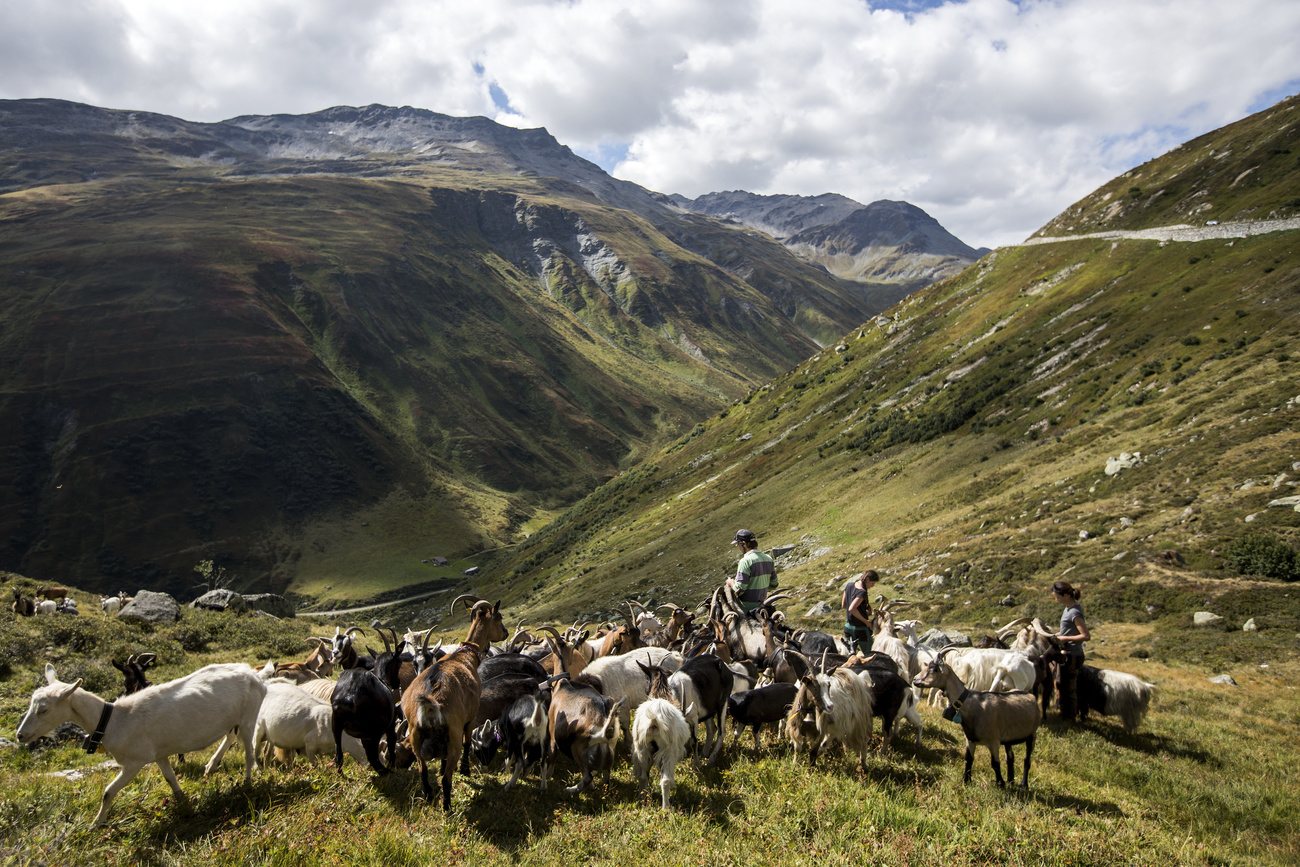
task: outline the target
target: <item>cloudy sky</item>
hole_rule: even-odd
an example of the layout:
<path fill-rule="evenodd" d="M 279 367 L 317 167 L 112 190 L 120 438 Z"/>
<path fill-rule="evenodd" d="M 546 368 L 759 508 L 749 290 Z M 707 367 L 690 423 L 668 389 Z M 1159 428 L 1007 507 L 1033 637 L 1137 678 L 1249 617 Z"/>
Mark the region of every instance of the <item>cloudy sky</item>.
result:
<path fill-rule="evenodd" d="M 454 115 L 484 115 L 513 126 L 541 127 L 617 176 L 659 191 L 693 196 L 728 189 L 811 195 L 835 191 L 859 200 L 900 199 L 921 206 L 969 244 L 994 246 L 1018 241 L 1104 181 L 1151 157 L 1300 90 L 1300 3 L 1295 0 L 625 0 L 172 0 L 39 0 L 0 3 L 0 98 L 52 97 L 211 122 L 243 114 L 305 113 L 337 105 L 409 105 Z"/>

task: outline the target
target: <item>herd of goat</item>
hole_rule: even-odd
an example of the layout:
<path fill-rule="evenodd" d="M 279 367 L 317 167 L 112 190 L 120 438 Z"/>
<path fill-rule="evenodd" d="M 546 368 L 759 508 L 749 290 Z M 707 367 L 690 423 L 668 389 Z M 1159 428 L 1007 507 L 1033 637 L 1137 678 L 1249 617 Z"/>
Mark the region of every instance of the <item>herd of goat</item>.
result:
<path fill-rule="evenodd" d="M 440 759 L 442 807 L 450 810 L 453 772 L 468 772 L 471 753 L 484 768 L 503 755 L 511 786 L 536 767 L 542 791 L 561 755 L 573 762 L 579 779 L 567 792 L 583 793 L 600 774 L 607 783 L 624 733 L 630 733 L 632 769 L 642 787 L 656 771 L 664 810 L 669 808 L 676 766 L 687 757 L 713 765 L 723 753 L 728 717 L 734 726 L 733 751 L 748 728 L 757 748 L 762 727 L 774 726 L 811 764 L 830 743 L 838 742 L 865 767 L 875 719 L 887 749 L 897 723 L 909 722 L 921 746 L 920 700 L 947 701 L 944 716 L 962 727 L 966 739 L 964 780 L 969 781 L 976 746 L 987 747 L 999 787 L 1003 784 L 999 753 L 1006 750 L 1008 780 L 1015 779 L 1012 745 L 1025 744 L 1021 785 L 1026 787 L 1036 732 L 1052 699 L 1052 667 L 1061 647 L 1039 619 L 1016 621 L 985 641 L 997 647 L 929 647 L 916 638 L 917 621 L 894 621 L 897 602 L 879 604 L 873 618 L 873 650 L 857 655 L 828 633 L 791 629 L 776 605 L 782 594 L 747 614 L 727 586 L 713 593 L 704 625 L 696 625 L 696 613 L 670 604 L 653 611 L 632 602 L 622 624 L 592 632 L 580 626 L 508 633 L 497 605 L 463 594 L 471 619 L 466 639 L 451 649 L 428 645 L 432 630 L 403 635 L 375 626 L 384 652 L 357 650 L 361 627 L 336 628 L 334 636 L 308 638 L 315 647 L 303 662 L 270 662 L 260 670 L 243 663 L 210 665 L 176 680 L 150 687 L 146 671 L 156 658 L 147 652 L 113 664 L 124 674 L 125 695 L 110 703 L 58 677 L 51 664 L 18 727 L 18 740 L 27 745 L 68 721 L 87 731 L 86 750 L 105 749 L 121 768 L 105 789 L 94 824 L 105 822 L 115 796 L 146 764 L 156 763 L 179 801 L 185 800 L 169 759 L 221 743 L 205 767 L 205 775 L 218 767 L 229 745 L 242 744 L 246 781 L 272 747 L 280 761 L 329 753 L 341 773 L 345 751 L 380 775 L 418 763 L 424 798 L 435 801 L 427 765 Z M 1079 708 L 1119 717 L 1126 731 L 1135 729 L 1148 709 L 1154 687 L 1131 675 L 1084 666 L 1079 682 Z"/>

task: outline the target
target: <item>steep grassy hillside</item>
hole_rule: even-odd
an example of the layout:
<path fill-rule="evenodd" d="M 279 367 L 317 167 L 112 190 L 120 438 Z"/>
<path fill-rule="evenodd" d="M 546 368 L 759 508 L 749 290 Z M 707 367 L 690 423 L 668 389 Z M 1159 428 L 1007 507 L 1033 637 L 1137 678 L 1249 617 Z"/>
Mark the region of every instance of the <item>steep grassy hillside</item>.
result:
<path fill-rule="evenodd" d="M 844 285 L 776 245 L 658 205 L 653 194 L 606 176 L 540 131 L 510 131 L 485 121 L 379 107 L 209 124 L 46 101 L 4 102 L 0 208 L 0 454 L 0 562 L 15 569 L 107 590 L 125 586 L 188 591 L 193 563 L 216 558 L 249 585 L 355 599 L 349 584 L 397 588 L 435 578 L 422 561 L 436 555 L 457 557 L 506 544 L 741 394 L 794 365 L 873 311 L 869 290 Z M 369 541 L 362 557 L 348 541 L 362 528 Z"/>
<path fill-rule="evenodd" d="M 1170 593 L 1185 594 L 1239 626 L 1250 616 L 1293 636 L 1300 613 L 1279 585 L 1238 579 L 1224 557 L 1226 545 L 1252 533 L 1300 543 L 1300 519 L 1291 508 L 1268 508 L 1270 500 L 1293 495 L 1300 472 L 1300 406 L 1295 350 L 1300 331 L 1300 260 L 1294 231 L 1243 239 L 1177 243 L 1081 240 L 998 250 L 956 278 L 934 285 L 698 426 L 656 457 L 602 488 L 502 560 L 497 581 L 482 588 L 538 619 L 606 616 L 628 595 L 691 603 L 701 600 L 732 568 L 727 543 L 738 526 L 756 530 L 764 546 L 795 544 L 783 559 L 782 585 L 795 591 L 800 614 L 821 598 L 837 604 L 835 574 L 872 566 L 888 575 L 886 595 L 920 599 L 920 618 L 984 628 L 1021 614 L 1058 615 L 1043 587 L 1059 576 L 1084 586 L 1090 615 L 1103 622 L 1133 621 L 1158 625 L 1150 640 L 1164 642 L 1186 627 L 1184 615 L 1161 620 Z M 1300 175 L 1287 174 L 1252 199 L 1269 214 L 1300 193 Z M 1108 459 L 1140 452 L 1140 465 L 1108 476 Z M 1181 148 L 1144 168 L 1153 175 L 1180 158 Z M 816 624 L 835 627 L 835 615 Z"/>

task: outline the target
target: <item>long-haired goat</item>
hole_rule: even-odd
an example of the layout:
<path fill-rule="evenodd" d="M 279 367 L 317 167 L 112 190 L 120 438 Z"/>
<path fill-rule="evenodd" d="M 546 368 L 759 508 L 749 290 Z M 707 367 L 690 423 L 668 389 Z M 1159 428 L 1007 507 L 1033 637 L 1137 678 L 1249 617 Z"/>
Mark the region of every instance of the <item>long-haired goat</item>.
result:
<path fill-rule="evenodd" d="M 984 745 L 989 751 L 998 786 L 1004 786 L 1000 763 L 999 748 L 1005 748 L 1008 768 L 1008 779 L 1014 780 L 1014 760 L 1012 746 L 1023 742 L 1026 746 L 1021 786 L 1028 789 L 1028 775 L 1037 731 L 1042 717 L 1036 700 L 1032 693 L 1022 691 L 1002 692 L 973 691 L 967 688 L 945 659 L 949 652 L 943 650 L 913 682 L 916 687 L 941 689 L 956 712 L 952 721 L 961 724 L 966 740 L 964 782 L 969 783 L 975 750 L 978 745 Z"/>
<path fill-rule="evenodd" d="M 809 674 L 800 679 L 799 688 L 787 719 L 787 731 L 795 748 L 795 757 L 797 762 L 799 746 L 805 745 L 809 747 L 810 765 L 814 765 L 818 754 L 831 740 L 840 740 L 848 752 L 857 752 L 860 768 L 865 770 L 868 747 L 870 743 L 873 720 L 870 688 L 864 679 L 847 670 L 838 670 L 831 674 Z"/>
<path fill-rule="evenodd" d="M 674 783 L 674 772 L 677 765 L 685 756 L 687 744 L 692 734 L 684 712 L 668 700 L 651 698 L 636 709 L 632 730 L 632 751 L 634 772 L 640 788 L 647 784 L 649 770 L 652 765 L 659 771 L 662 809 L 670 810 L 670 792 Z M 689 706 L 687 712 L 694 711 Z"/>
<path fill-rule="evenodd" d="M 1137 729 L 1146 713 L 1156 690 L 1155 685 L 1144 681 L 1131 674 L 1084 665 L 1080 668 L 1077 685 L 1079 717 L 1084 720 L 1088 711 L 1095 711 L 1101 715 L 1119 717 L 1125 731 L 1132 732 Z"/>
<path fill-rule="evenodd" d="M 91 752 L 100 745 L 122 768 L 105 789 L 94 825 L 104 824 L 116 795 L 147 764 L 155 762 L 180 803 L 186 799 L 168 759 L 170 755 L 203 749 L 237 728 L 245 751 L 245 785 L 249 784 L 256 765 L 252 739 L 258 712 L 267 687 L 246 664 L 209 665 L 185 677 L 123 697 L 112 704 L 80 688 L 81 679 L 69 684 L 58 681 L 54 667 L 47 663 L 45 670 L 47 685 L 34 691 L 29 708 L 17 725 L 18 742 L 28 744 L 65 722 L 72 722 L 91 733 L 86 745 Z"/>
<path fill-rule="evenodd" d="M 461 646 L 435 662 L 419 674 L 402 696 L 402 709 L 409 725 L 408 743 L 420 766 L 421 780 L 426 799 L 432 803 L 435 796 L 428 780 L 427 763 L 434 758 L 441 758 L 442 804 L 445 811 L 450 811 L 452 778 L 465 743 L 469 741 L 481 694 L 481 684 L 477 669 L 492 641 L 505 641 L 509 636 L 499 610 L 500 602 L 494 605 L 464 593 L 451 602 L 451 612 L 460 600 L 472 600 L 471 621 L 467 637 Z"/>

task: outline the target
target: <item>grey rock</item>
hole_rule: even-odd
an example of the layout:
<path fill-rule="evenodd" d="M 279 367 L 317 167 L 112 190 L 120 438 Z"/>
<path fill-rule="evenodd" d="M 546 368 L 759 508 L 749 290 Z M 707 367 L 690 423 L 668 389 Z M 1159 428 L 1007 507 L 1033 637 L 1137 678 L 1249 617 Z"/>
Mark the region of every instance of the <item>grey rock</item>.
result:
<path fill-rule="evenodd" d="M 154 623 L 179 621 L 181 617 L 181 606 L 169 594 L 145 590 L 139 590 L 131 602 L 121 609 L 118 618 L 128 620 L 134 619 Z"/>
<path fill-rule="evenodd" d="M 245 595 L 243 598 L 248 606 L 254 610 L 263 612 L 279 619 L 294 618 L 296 614 L 296 606 L 282 596 L 270 593 Z"/>
<path fill-rule="evenodd" d="M 950 645 L 962 647 L 968 647 L 973 646 L 970 637 L 963 633 L 955 631 L 946 631 L 936 628 L 932 628 L 919 637 L 919 642 L 937 650 Z"/>
<path fill-rule="evenodd" d="M 1258 627 L 1254 618 L 1253 617 L 1248 619 L 1242 627 L 1242 630 L 1250 632 L 1258 631 Z"/>
<path fill-rule="evenodd" d="M 807 612 L 806 617 L 818 617 L 827 616 L 832 614 L 836 611 L 824 601 L 819 601 Z"/>
<path fill-rule="evenodd" d="M 1210 679 L 1211 683 L 1221 684 L 1235 686 L 1239 686 L 1230 675 L 1225 674 L 1214 677 Z"/>
<path fill-rule="evenodd" d="M 1268 503 L 1268 507 L 1273 508 L 1279 508 L 1290 507 L 1297 511 L 1300 511 L 1300 496 L 1292 496 L 1275 499 Z"/>
<path fill-rule="evenodd" d="M 1118 457 L 1111 457 L 1107 459 L 1107 463 L 1104 471 L 1107 476 L 1113 476 L 1124 470 L 1138 466 L 1144 462 L 1140 452 L 1133 453 L 1123 453 Z"/>
<path fill-rule="evenodd" d="M 1208 612 L 1196 612 L 1193 617 L 1193 622 L 1195 626 L 1211 626 L 1222 622 L 1223 618 L 1219 615 Z"/>
<path fill-rule="evenodd" d="M 1011 595 L 1008 595 L 999 602 L 999 606 L 1006 607 L 1014 607 L 1016 604 L 1015 598 Z"/>
<path fill-rule="evenodd" d="M 775 558 L 782 556 L 795 550 L 796 546 L 792 544 L 775 546 L 769 550 L 769 555 Z"/>
<path fill-rule="evenodd" d="M 233 591 L 226 589 L 214 589 L 205 593 L 190 603 L 190 607 L 200 609 L 219 611 L 229 611 L 235 613 L 242 613 L 248 610 L 248 605 L 243 596 Z"/>

